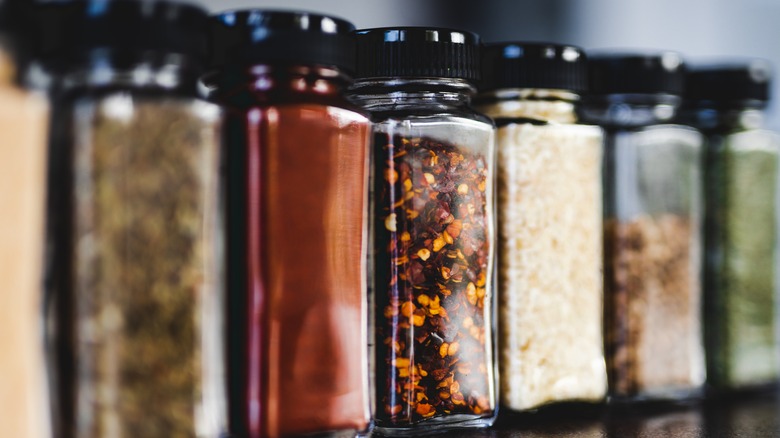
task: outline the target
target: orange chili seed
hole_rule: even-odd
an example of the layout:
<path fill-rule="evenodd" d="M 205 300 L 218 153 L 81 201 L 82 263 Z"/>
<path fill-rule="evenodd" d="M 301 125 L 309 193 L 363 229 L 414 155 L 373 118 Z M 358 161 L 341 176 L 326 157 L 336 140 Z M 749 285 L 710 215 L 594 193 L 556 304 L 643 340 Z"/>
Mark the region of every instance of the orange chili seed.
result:
<path fill-rule="evenodd" d="M 405 179 L 403 183 L 404 189 L 407 192 L 411 191 L 413 186 L 412 183 L 411 179 L 407 178 L 408 179 Z"/>
<path fill-rule="evenodd" d="M 460 234 L 461 231 L 463 227 L 463 225 L 462 221 L 458 219 L 459 220 L 454 220 L 452 223 L 447 226 L 446 231 L 448 234 L 454 238 L 457 238 Z"/>
<path fill-rule="evenodd" d="M 399 369 L 408 368 L 410 364 L 410 359 L 406 358 L 395 358 L 393 361 L 394 366 Z"/>
<path fill-rule="evenodd" d="M 446 357 L 448 352 L 448 344 L 445 342 L 440 346 L 439 353 L 442 358 Z"/>
<path fill-rule="evenodd" d="M 414 325 L 419 327 L 424 325 L 425 320 L 425 316 L 423 315 L 415 315 L 417 314 L 413 315 L 413 323 Z"/>
<path fill-rule="evenodd" d="M 422 294 L 417 297 L 417 301 L 420 305 L 424 306 L 428 306 L 430 302 L 430 298 L 428 295 Z"/>
<path fill-rule="evenodd" d="M 447 354 L 450 356 L 453 356 L 457 354 L 459 350 L 460 345 L 458 342 L 454 342 L 449 345 Z"/>
<path fill-rule="evenodd" d="M 483 181 L 478 184 L 478 189 L 483 192 L 485 191 L 486 187 L 486 183 L 487 182 Z"/>
<path fill-rule="evenodd" d="M 400 239 L 402 242 L 406 242 L 410 240 L 411 238 L 410 233 L 406 231 L 405 231 L 401 233 Z"/>
<path fill-rule="evenodd" d="M 442 277 L 446 280 L 450 278 L 450 275 L 451 269 L 447 267 L 442 267 L 441 269 Z"/>
<path fill-rule="evenodd" d="M 440 251 L 445 245 L 446 243 L 445 239 L 441 236 L 438 236 L 433 242 L 433 251 L 436 252 Z"/>
<path fill-rule="evenodd" d="M 453 394 L 459 393 L 460 389 L 460 387 L 459 382 L 456 381 L 455 383 L 454 381 L 450 387 L 450 391 L 452 395 Z"/>
<path fill-rule="evenodd" d="M 417 253 L 418 256 L 421 260 L 426 261 L 430 257 L 431 253 L 427 248 L 421 248 Z"/>
<path fill-rule="evenodd" d="M 425 179 L 428 184 L 432 184 L 435 182 L 435 178 L 433 174 L 429 173 L 424 173 L 423 175 Z"/>
<path fill-rule="evenodd" d="M 398 178 L 398 173 L 396 170 L 392 169 L 386 169 L 385 172 L 385 178 L 390 184 L 394 184 L 397 182 Z"/>
<path fill-rule="evenodd" d="M 414 304 L 410 301 L 408 301 L 403 303 L 401 307 L 401 311 L 402 315 L 408 318 L 411 317 L 415 309 L 415 308 Z"/>
<path fill-rule="evenodd" d="M 450 397 L 450 393 L 447 391 L 440 391 L 439 394 L 439 398 L 443 400 L 449 399 Z"/>
<path fill-rule="evenodd" d="M 484 272 L 480 272 L 478 275 L 477 280 L 477 286 L 482 287 L 486 284 L 486 276 Z"/>
<path fill-rule="evenodd" d="M 454 243 L 454 239 L 450 236 L 446 230 L 442 233 L 442 237 L 447 244 L 452 244 Z"/>
<path fill-rule="evenodd" d="M 460 195 L 467 195 L 469 190 L 469 188 L 467 184 L 463 183 L 458 186 L 457 190 Z"/>

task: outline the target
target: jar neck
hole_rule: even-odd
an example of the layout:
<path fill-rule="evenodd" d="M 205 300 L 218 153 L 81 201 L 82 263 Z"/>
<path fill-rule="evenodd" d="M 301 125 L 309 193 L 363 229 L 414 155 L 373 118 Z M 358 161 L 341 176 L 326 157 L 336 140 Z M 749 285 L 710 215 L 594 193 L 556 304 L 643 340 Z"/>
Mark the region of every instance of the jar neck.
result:
<path fill-rule="evenodd" d="M 349 97 L 353 102 L 369 111 L 399 110 L 424 107 L 435 109 L 460 108 L 469 106 L 476 89 L 471 83 L 463 79 L 441 78 L 373 78 L 357 80 L 349 90 Z"/>
<path fill-rule="evenodd" d="M 261 65 L 227 67 L 210 73 L 205 76 L 204 81 L 209 89 L 210 98 L 226 103 L 248 103 L 255 104 L 264 102 L 307 101 L 327 99 L 341 99 L 352 78 L 343 71 L 334 67 L 307 65 Z"/>
<path fill-rule="evenodd" d="M 763 128 L 766 115 L 763 106 L 755 106 L 733 107 L 724 108 L 712 106 L 701 106 L 699 107 L 685 107 L 681 110 L 680 121 L 704 131 L 736 131 L 758 129 Z"/>
<path fill-rule="evenodd" d="M 682 99 L 676 95 L 657 94 L 653 95 L 647 94 L 617 94 L 602 96 L 591 96 L 586 99 L 581 108 L 581 118 L 587 122 L 609 127 L 638 127 L 659 124 L 672 123 L 676 116 Z"/>
<path fill-rule="evenodd" d="M 581 97 L 577 94 L 566 90 L 543 89 L 503 89 L 480 94 L 474 101 L 479 110 L 494 119 L 528 119 L 533 121 L 563 123 L 577 123 L 577 117 L 576 109 Z"/>
<path fill-rule="evenodd" d="M 146 59 L 127 59 L 120 62 L 109 57 L 92 57 L 65 70 L 57 84 L 60 91 L 67 93 L 82 91 L 136 90 L 156 93 L 175 94 L 194 96 L 201 94 L 199 88 L 199 74 L 202 70 L 182 57 L 172 55 L 164 58 Z"/>

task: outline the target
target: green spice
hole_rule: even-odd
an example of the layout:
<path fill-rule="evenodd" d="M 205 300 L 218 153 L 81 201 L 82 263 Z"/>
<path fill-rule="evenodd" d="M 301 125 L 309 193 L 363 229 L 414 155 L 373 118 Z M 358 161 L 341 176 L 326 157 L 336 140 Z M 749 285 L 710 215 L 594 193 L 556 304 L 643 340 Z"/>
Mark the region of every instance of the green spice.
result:
<path fill-rule="evenodd" d="M 186 100 L 155 101 L 134 99 L 127 95 L 115 95 L 96 102 L 87 101 L 75 105 L 73 160 L 74 171 L 73 204 L 72 282 L 69 297 L 74 323 L 71 329 L 74 375 L 62 378 L 66 386 L 72 378 L 75 410 L 73 419 L 75 436 L 180 437 L 217 436 L 203 430 L 203 400 L 209 390 L 202 385 L 211 370 L 204 367 L 203 335 L 210 332 L 217 286 L 216 235 L 212 232 L 216 215 L 216 175 L 217 169 L 216 112 L 210 104 Z"/>
<path fill-rule="evenodd" d="M 706 281 L 709 355 L 708 360 L 710 382 L 719 386 L 740 386 L 761 384 L 776 380 L 779 372 L 776 323 L 776 243 L 778 156 L 779 140 L 773 133 L 755 130 L 711 139 L 707 173 L 708 181 L 707 264 Z"/>

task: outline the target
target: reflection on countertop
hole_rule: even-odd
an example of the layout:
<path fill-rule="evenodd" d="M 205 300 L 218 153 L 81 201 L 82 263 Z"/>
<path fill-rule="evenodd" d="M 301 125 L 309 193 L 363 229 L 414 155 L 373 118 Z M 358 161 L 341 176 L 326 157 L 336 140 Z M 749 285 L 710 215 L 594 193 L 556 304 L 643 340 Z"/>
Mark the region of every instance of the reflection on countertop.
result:
<path fill-rule="evenodd" d="M 520 414 L 502 411 L 494 428 L 488 430 L 446 433 L 447 437 L 533 438 L 545 437 L 586 438 L 619 438 L 630 437 L 653 438 L 706 438 L 710 437 L 729 438 L 780 437 L 780 392 L 772 390 L 709 398 L 705 401 L 674 405 L 664 404 L 614 405 L 609 407 L 577 404 L 544 408 L 532 413 Z"/>

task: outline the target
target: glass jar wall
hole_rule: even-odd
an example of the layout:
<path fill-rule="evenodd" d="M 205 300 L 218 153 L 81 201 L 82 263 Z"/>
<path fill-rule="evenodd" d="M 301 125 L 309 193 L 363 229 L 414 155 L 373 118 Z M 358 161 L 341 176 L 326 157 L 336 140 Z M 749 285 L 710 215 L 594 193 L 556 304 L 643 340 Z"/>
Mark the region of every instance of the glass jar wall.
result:
<path fill-rule="evenodd" d="M 89 0 L 51 6 L 46 12 L 57 18 L 60 27 L 46 63 L 58 74 L 53 111 L 50 214 L 53 257 L 49 274 L 52 360 L 58 437 L 145 436 L 180 436 L 217 437 L 224 432 L 224 394 L 221 322 L 222 314 L 218 171 L 220 156 L 218 144 L 219 111 L 216 106 L 198 99 L 196 85 L 203 61 L 205 12 L 195 7 L 160 1 L 149 8 L 139 2 L 103 2 Z M 187 38 L 169 39 L 171 29 Z"/>
<path fill-rule="evenodd" d="M 371 195 L 369 283 L 373 317 L 372 375 L 375 423 L 379 431 L 390 434 L 416 433 L 421 430 L 489 426 L 496 413 L 496 374 L 494 354 L 494 184 L 495 172 L 494 127 L 490 120 L 470 108 L 470 98 L 478 70 L 478 36 L 446 29 L 389 28 L 358 31 L 358 79 L 351 91 L 352 99 L 371 113 L 374 134 L 371 171 Z M 399 54 L 395 59 L 383 56 L 391 51 Z"/>
<path fill-rule="evenodd" d="M 675 52 L 656 55 L 606 55 L 591 57 L 589 61 L 591 96 L 583 107 L 583 119 L 603 126 L 607 133 L 604 166 L 605 178 L 605 342 L 609 375 L 610 395 L 615 399 L 670 399 L 683 398 L 700 392 L 705 378 L 701 312 L 702 296 L 701 280 L 702 184 L 702 135 L 694 129 L 671 123 L 679 105 L 683 82 L 682 61 Z"/>
<path fill-rule="evenodd" d="M 229 345 L 231 432 L 239 436 L 254 437 L 326 434 L 354 435 L 370 425 L 367 370 L 366 231 L 369 120 L 342 96 L 354 66 L 353 26 L 346 21 L 310 13 L 249 10 L 220 14 L 213 21 L 215 71 L 208 77 L 213 99 L 225 107 L 224 136 L 227 178 Z M 258 41 L 254 36 L 259 33 L 266 36 Z"/>

